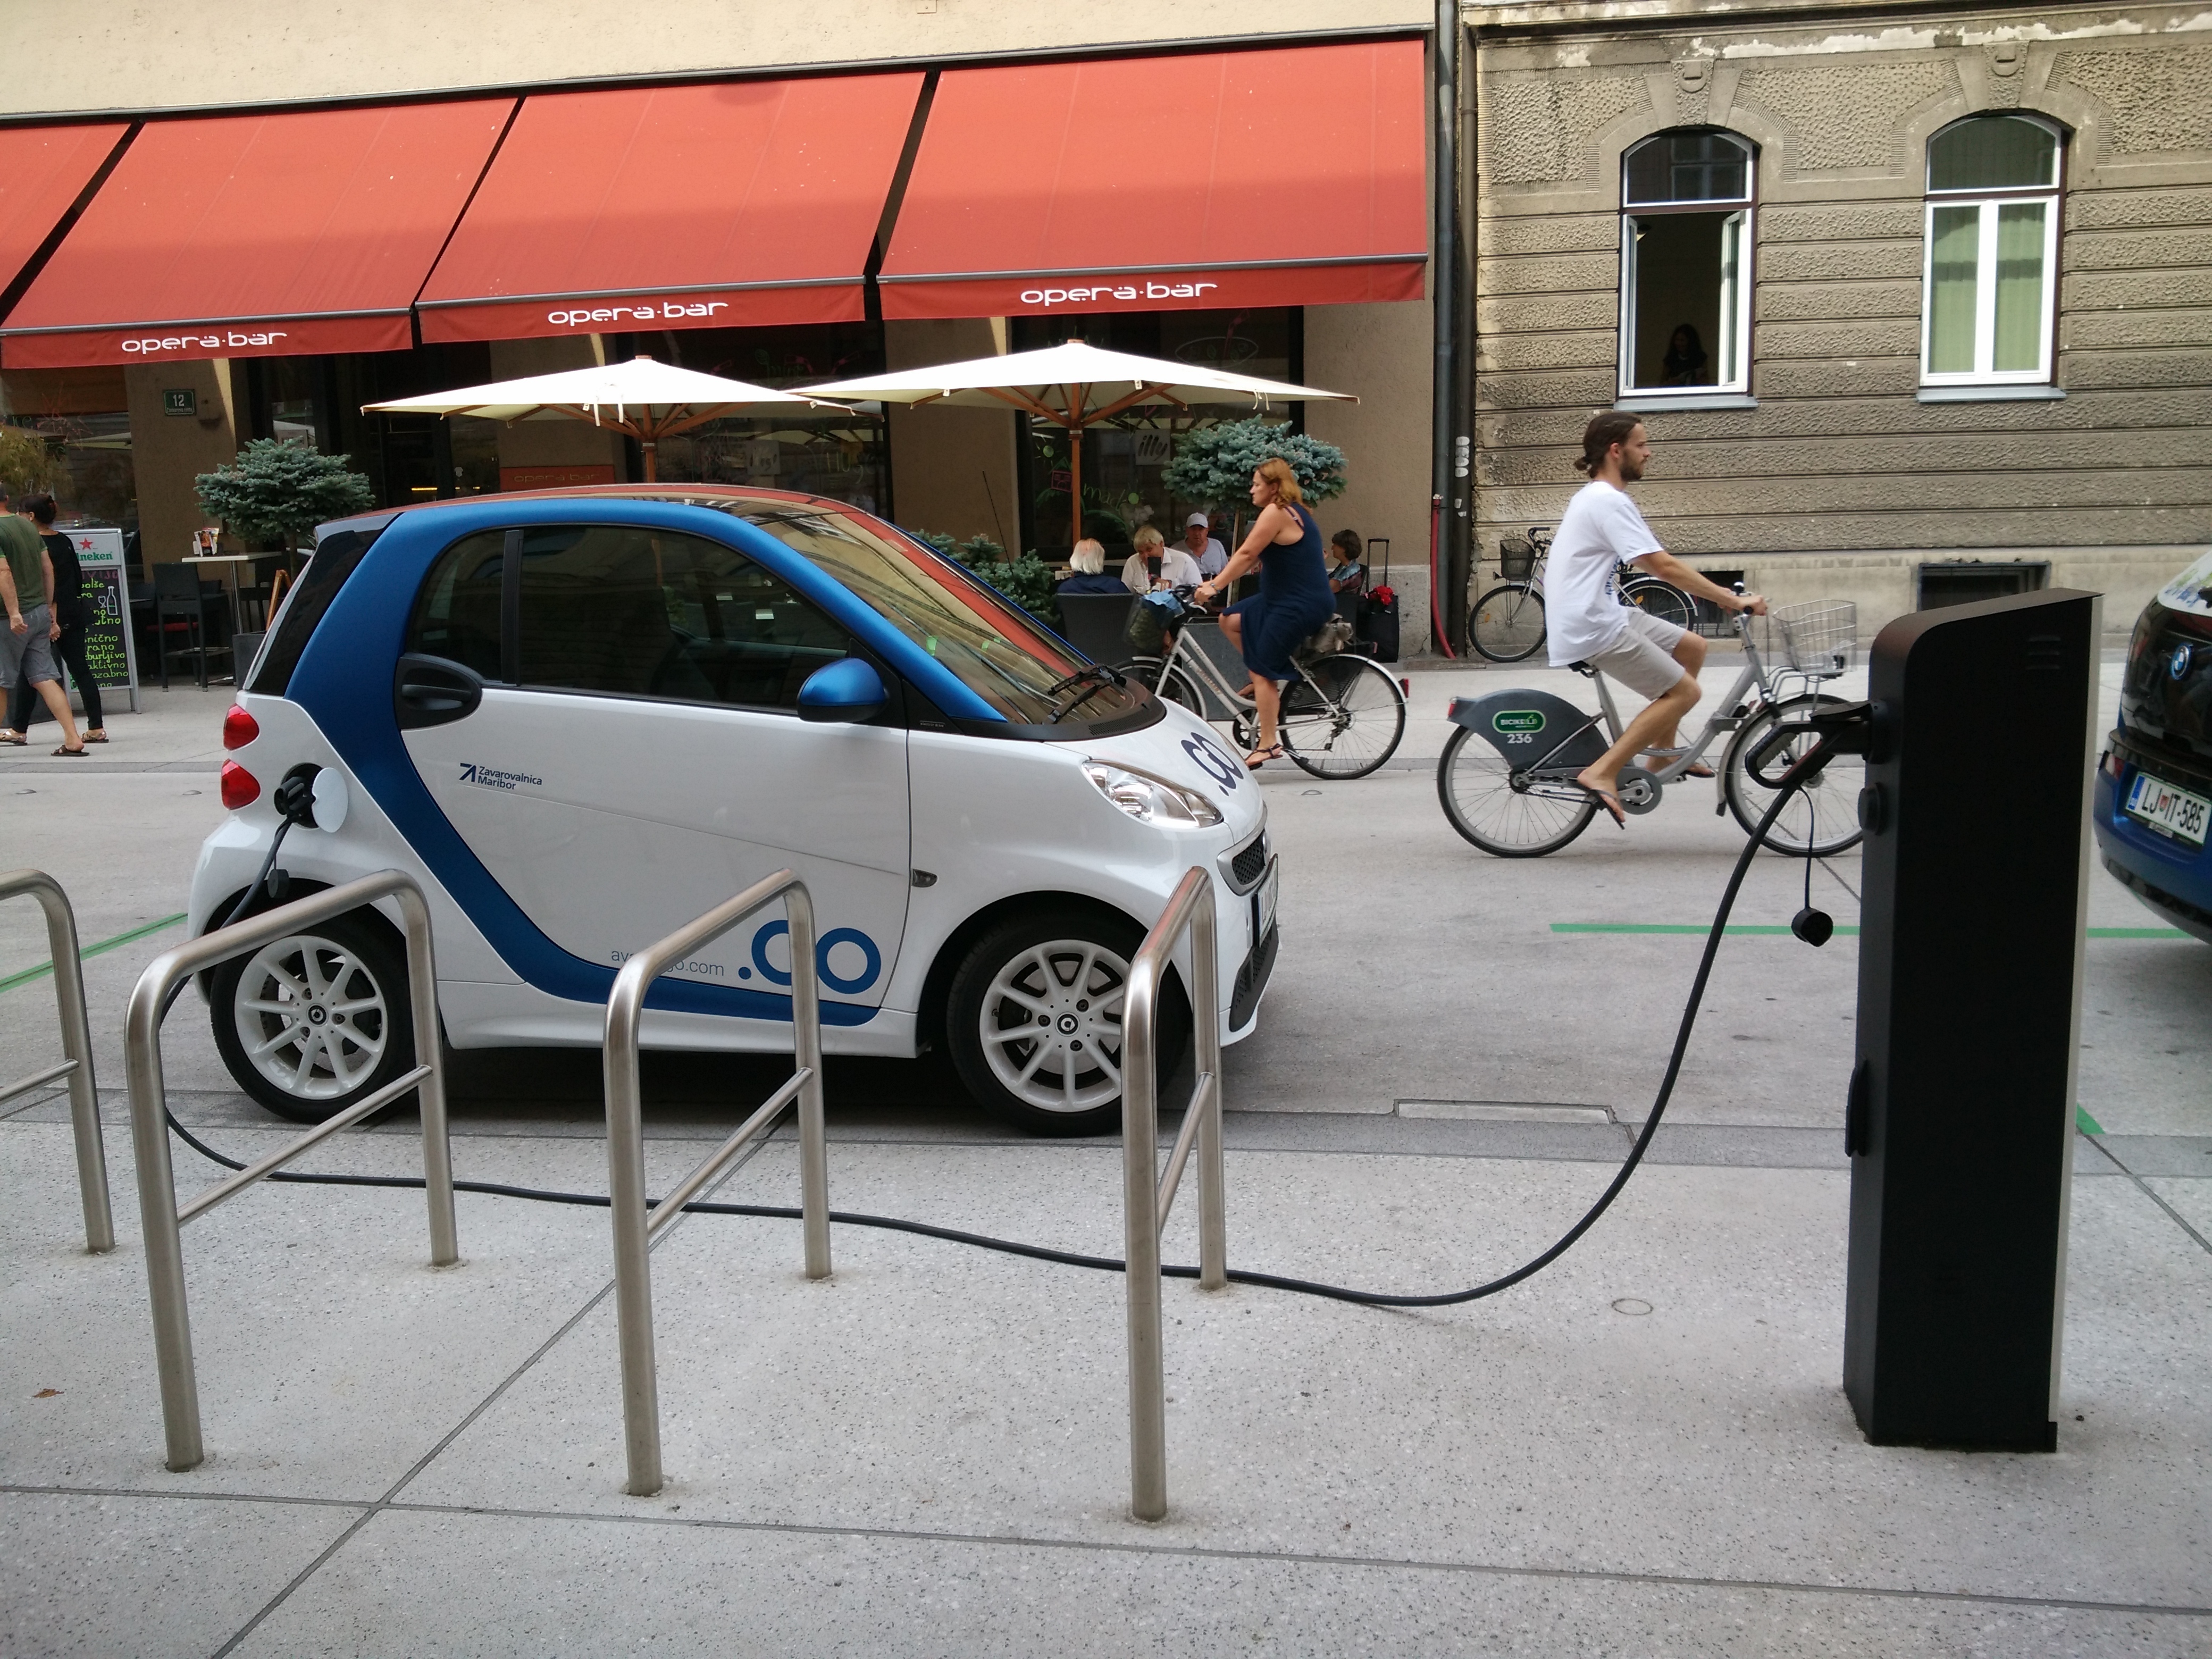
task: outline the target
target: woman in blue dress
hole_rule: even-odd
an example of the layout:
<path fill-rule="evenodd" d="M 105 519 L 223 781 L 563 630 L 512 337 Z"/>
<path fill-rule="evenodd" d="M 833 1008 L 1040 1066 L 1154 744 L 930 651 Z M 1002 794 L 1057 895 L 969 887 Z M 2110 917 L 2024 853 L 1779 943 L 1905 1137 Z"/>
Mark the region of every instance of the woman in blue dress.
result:
<path fill-rule="evenodd" d="M 1258 721 L 1257 747 L 1245 757 L 1249 770 L 1283 755 L 1278 729 L 1281 684 L 1297 677 L 1290 653 L 1334 613 L 1334 599 L 1325 568 L 1322 536 L 1312 514 L 1304 505 L 1302 492 L 1291 465 L 1278 457 L 1264 462 L 1253 474 L 1250 499 L 1260 510 L 1250 533 L 1222 571 L 1194 590 L 1198 603 L 1206 605 L 1256 563 L 1260 569 L 1259 592 L 1232 607 L 1223 617 L 1224 631 L 1238 647 L 1249 671 Z"/>

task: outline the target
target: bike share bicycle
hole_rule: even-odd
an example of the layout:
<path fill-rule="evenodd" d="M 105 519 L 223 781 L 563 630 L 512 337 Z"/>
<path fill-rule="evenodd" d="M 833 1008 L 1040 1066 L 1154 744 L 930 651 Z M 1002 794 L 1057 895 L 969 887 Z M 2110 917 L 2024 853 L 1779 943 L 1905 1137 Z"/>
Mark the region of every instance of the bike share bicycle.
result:
<path fill-rule="evenodd" d="M 1577 773 L 1598 760 L 1625 728 L 1603 674 L 1577 663 L 1595 684 L 1601 707 L 1595 715 L 1543 690 L 1524 688 L 1453 700 L 1449 714 L 1456 726 L 1440 757 L 1437 785 L 1445 816 L 1463 839 L 1499 857 L 1538 857 L 1570 844 L 1595 817 L 1597 800 L 1575 781 Z M 1856 641 L 1856 606 L 1851 602 L 1814 601 L 1778 609 L 1767 617 L 1765 652 L 1787 665 L 1768 665 L 1747 614 L 1735 618 L 1746 665 L 1696 738 L 1680 751 L 1646 751 L 1668 763 L 1653 769 L 1632 763 L 1620 773 L 1618 794 L 1626 811 L 1641 815 L 1656 808 L 1667 785 L 1686 777 L 1724 733 L 1729 742 L 1717 775 L 1716 812 L 1731 811 L 1747 834 L 1756 834 L 1776 792 L 1750 762 L 1779 726 L 1802 723 L 1844 702 L 1818 689 L 1850 669 Z M 1827 857 L 1848 849 L 1862 838 L 1856 808 L 1865 763 L 1853 757 L 1829 761 L 1767 829 L 1762 845 L 1790 856 Z M 1792 761 L 1809 737 L 1786 739 L 1778 753 Z"/>
<path fill-rule="evenodd" d="M 1553 533 L 1547 526 L 1532 526 L 1527 535 L 1502 537 L 1499 547 L 1501 583 L 1484 592 L 1469 608 L 1468 637 L 1477 653 L 1496 663 L 1525 660 L 1545 644 L 1547 628 L 1542 585 Z M 1615 566 L 1616 590 L 1624 602 L 1686 630 L 1694 629 L 1697 605 L 1686 592 L 1662 578 L 1626 563 Z"/>
<path fill-rule="evenodd" d="M 1407 720 L 1405 695 L 1397 680 L 1372 660 L 1342 649 L 1350 627 L 1335 617 L 1292 656 L 1297 677 L 1283 689 L 1278 722 L 1279 739 L 1287 757 L 1309 774 L 1323 779 L 1350 780 L 1369 775 L 1387 763 L 1402 738 Z M 1256 706 L 1244 690 L 1232 682 L 1218 658 L 1199 643 L 1202 630 L 1219 638 L 1218 621 L 1189 601 L 1193 588 L 1180 586 L 1171 592 L 1144 596 L 1141 603 L 1158 608 L 1163 627 L 1175 631 L 1165 658 L 1136 656 L 1129 667 L 1162 698 L 1179 703 L 1212 723 L 1229 722 L 1238 746 L 1250 750 L 1257 740 Z M 1333 640 L 1324 653 L 1315 653 L 1316 643 Z"/>

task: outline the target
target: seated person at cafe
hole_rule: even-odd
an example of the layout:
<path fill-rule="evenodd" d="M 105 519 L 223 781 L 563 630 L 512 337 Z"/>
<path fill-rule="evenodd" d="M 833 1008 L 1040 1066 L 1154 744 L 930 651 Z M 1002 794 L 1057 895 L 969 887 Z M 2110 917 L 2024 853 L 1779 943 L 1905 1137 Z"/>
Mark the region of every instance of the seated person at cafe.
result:
<path fill-rule="evenodd" d="M 1123 566 L 1122 580 L 1128 591 L 1138 593 L 1177 587 L 1194 587 L 1205 580 L 1194 558 L 1182 547 L 1168 548 L 1161 531 L 1148 526 L 1138 531 L 1133 539 L 1134 552 Z"/>
<path fill-rule="evenodd" d="M 1368 574 L 1361 561 L 1363 545 L 1356 531 L 1346 529 L 1336 532 L 1324 550 L 1331 590 L 1336 593 L 1364 592 Z"/>
<path fill-rule="evenodd" d="M 1072 574 L 1061 580 L 1055 591 L 1060 593 L 1087 594 L 1123 594 L 1128 591 L 1121 578 L 1103 574 L 1104 549 L 1097 540 L 1086 538 L 1075 544 L 1071 558 Z"/>

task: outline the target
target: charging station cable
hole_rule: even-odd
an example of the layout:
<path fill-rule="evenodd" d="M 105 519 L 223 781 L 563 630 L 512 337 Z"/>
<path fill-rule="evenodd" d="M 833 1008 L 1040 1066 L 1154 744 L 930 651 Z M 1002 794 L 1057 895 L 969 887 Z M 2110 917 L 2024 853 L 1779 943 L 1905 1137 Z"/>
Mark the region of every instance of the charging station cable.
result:
<path fill-rule="evenodd" d="M 1726 926 L 1751 863 L 1790 799 L 1815 778 L 1834 753 L 1857 744 L 1867 705 L 1824 713 L 1812 726 L 1815 744 L 1773 783 L 1777 794 L 1736 860 L 1713 919 L 1653 1107 L 1623 1164 L 1595 1203 L 1549 1248 L 1506 1274 L 1464 1290 L 1425 1295 L 1370 1291 L 1231 1267 L 1230 1281 L 1368 1306 L 1414 1308 L 1454 1305 L 1492 1297 L 1536 1274 L 1572 1247 L 1608 1209 L 1641 1164 L 1672 1097 Z M 1110 1272 L 1127 1272 L 1123 1260 L 1061 1250 L 896 1218 L 831 1210 L 831 1223 L 906 1233 L 1058 1264 Z M 457 1179 L 455 1191 L 592 1207 L 608 1207 L 608 1197 Z M 422 1177 L 325 1174 L 278 1170 L 266 1179 L 298 1183 L 420 1189 Z M 684 1206 L 686 1212 L 796 1220 L 803 1217 L 799 1207 L 692 1201 Z M 199 1140 L 169 1113 L 168 1126 L 185 1144 L 210 1161 L 235 1171 L 246 1167 Z M 1196 1279 L 1200 1273 L 1196 1265 L 1162 1264 L 1163 1277 Z M 228 921 L 241 915 L 275 863 L 274 846 L 261 876 Z M 1776 733 L 1753 758 L 1755 763 L 1806 727 Z"/>

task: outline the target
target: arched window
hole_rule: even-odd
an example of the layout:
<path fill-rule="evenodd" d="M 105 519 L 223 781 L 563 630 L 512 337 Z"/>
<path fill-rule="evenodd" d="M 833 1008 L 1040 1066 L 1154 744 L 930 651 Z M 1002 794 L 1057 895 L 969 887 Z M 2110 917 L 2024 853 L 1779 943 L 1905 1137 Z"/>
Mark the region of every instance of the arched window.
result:
<path fill-rule="evenodd" d="M 2060 180 L 2064 136 L 2052 125 L 2032 116 L 2005 114 L 1973 116 L 1945 127 L 1929 138 L 1927 158 L 1923 384 L 2045 383 L 2051 379 Z"/>
<path fill-rule="evenodd" d="M 1701 130 L 1661 133 L 1634 146 L 1623 157 L 1620 392 L 1644 397 L 1747 391 L 1750 264 L 1755 153 L 1748 142 L 1730 132 Z"/>

